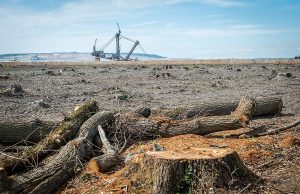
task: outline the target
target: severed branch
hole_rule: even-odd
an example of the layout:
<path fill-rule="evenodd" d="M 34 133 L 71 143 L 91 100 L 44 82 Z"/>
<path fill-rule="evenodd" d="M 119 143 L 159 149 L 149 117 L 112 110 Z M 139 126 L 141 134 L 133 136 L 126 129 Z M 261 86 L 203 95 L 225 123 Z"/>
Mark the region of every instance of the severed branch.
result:
<path fill-rule="evenodd" d="M 116 154 L 116 150 L 114 150 L 112 146 L 108 140 L 106 136 L 105 132 L 101 126 L 102 125 L 98 125 L 98 130 L 100 137 L 101 140 L 103 145 L 104 151 L 105 149 L 104 153 L 109 154 L 115 155 Z"/>
<path fill-rule="evenodd" d="M 104 151 L 103 149 L 104 154 L 96 157 L 92 158 L 87 165 L 87 166 L 89 169 L 93 169 L 96 171 L 102 172 L 106 172 L 113 168 L 121 159 L 121 157 L 119 154 L 120 152 L 115 150 L 110 143 L 107 138 L 105 132 L 101 126 L 99 124 L 98 126 L 98 130 L 103 146 Z M 123 148 L 124 147 L 126 146 L 124 142 Z"/>
<path fill-rule="evenodd" d="M 251 131 L 247 133 L 249 133 L 249 135 L 246 134 L 244 135 L 249 136 L 250 136 L 250 135 L 256 137 L 270 135 L 274 135 L 284 131 L 293 127 L 295 127 L 300 124 L 300 120 L 298 120 L 286 126 L 278 128 L 268 131 L 260 133 L 251 133 Z"/>
<path fill-rule="evenodd" d="M 238 138 L 243 137 L 241 138 L 258 137 L 270 135 L 274 135 L 279 134 L 279 133 L 287 130 L 293 127 L 295 127 L 299 125 L 300 124 L 300 120 L 298 120 L 286 126 L 281 127 L 267 131 L 263 132 L 259 132 L 254 129 L 254 130 L 243 132 L 236 134 L 230 134 L 225 136 L 223 135 L 211 135 L 209 133 L 207 137 L 214 138 Z"/>

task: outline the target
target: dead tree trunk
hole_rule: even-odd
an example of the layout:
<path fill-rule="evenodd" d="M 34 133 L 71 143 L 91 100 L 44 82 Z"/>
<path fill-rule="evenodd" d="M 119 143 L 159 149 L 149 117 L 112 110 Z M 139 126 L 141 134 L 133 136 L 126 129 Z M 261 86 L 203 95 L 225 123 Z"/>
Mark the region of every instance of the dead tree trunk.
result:
<path fill-rule="evenodd" d="M 200 105 L 189 107 L 180 107 L 172 109 L 162 111 L 158 111 L 156 114 L 165 116 L 176 119 L 183 119 L 196 117 L 201 116 L 210 116 L 227 115 L 232 113 L 237 107 L 240 101 L 236 100 L 229 100 L 225 102 L 223 101 L 216 101 L 202 102 L 198 104 Z M 280 113 L 282 111 L 283 105 L 282 99 L 277 97 L 273 97 L 269 98 L 261 98 L 255 99 L 257 104 L 255 109 L 254 116 L 272 115 Z"/>
<path fill-rule="evenodd" d="M 114 117 L 112 113 L 106 112 L 99 112 L 84 123 L 80 129 L 79 137 L 78 138 L 67 143 L 59 152 L 57 156 L 43 165 L 41 165 L 27 172 L 22 174 L 9 177 L 11 184 L 10 190 L 17 193 L 21 192 L 24 193 L 37 193 L 35 194 L 44 193 L 42 194 L 52 193 L 60 186 L 66 181 L 73 177 L 77 169 L 82 168 L 84 163 L 91 158 L 92 158 L 93 148 L 92 142 L 94 138 L 95 132 L 94 126 L 97 124 L 101 124 L 107 129 L 107 124 L 114 122 Z M 92 128 L 88 128 L 89 125 Z"/>
<path fill-rule="evenodd" d="M 12 145 L 17 143 L 22 144 L 22 142 L 28 144 L 28 143 L 37 142 L 43 139 L 58 123 L 49 121 L 31 120 L 33 121 L 1 121 L 0 124 L 0 144 L 5 145 Z"/>
<path fill-rule="evenodd" d="M 183 151 L 176 151 L 172 150 L 159 152 L 153 152 L 145 153 L 137 173 L 141 175 L 140 180 L 152 193 L 159 194 L 186 193 L 210 193 L 215 188 L 226 187 L 246 185 L 251 182 L 257 180 L 258 177 L 245 166 L 235 151 L 227 149 L 190 148 Z"/>
<path fill-rule="evenodd" d="M 70 114 L 68 118 L 61 122 L 52 132 L 48 134 L 46 138 L 30 148 L 23 151 L 16 157 L 10 157 L 0 160 L 0 167 L 7 169 L 11 167 L 18 168 L 31 167 L 29 166 L 37 165 L 40 160 L 46 155 L 51 152 L 58 149 L 67 142 L 74 138 L 78 131 L 80 127 L 91 115 L 95 114 L 98 110 L 97 104 L 94 100 L 86 103 Z"/>
<path fill-rule="evenodd" d="M 193 134 L 204 135 L 215 132 L 227 130 L 236 129 L 247 126 L 254 112 L 255 108 L 255 101 L 251 98 L 247 97 L 243 97 L 240 102 L 236 110 L 230 115 L 219 116 L 201 117 L 190 120 L 185 121 L 177 120 L 173 120 L 169 118 L 163 117 L 152 117 L 148 119 L 147 118 L 135 117 L 131 115 L 121 115 L 117 120 L 117 125 L 119 125 L 119 128 L 126 130 L 135 137 L 134 139 L 141 137 L 156 137 L 158 136 L 167 137 L 185 134 Z"/>
<path fill-rule="evenodd" d="M 9 177 L 11 181 L 11 188 L 8 190 L 18 193 L 20 192 L 25 193 L 37 194 L 42 193 L 51 193 L 56 190 L 58 186 L 62 185 L 67 180 L 74 176 L 76 169 L 81 167 L 80 164 L 84 163 L 84 159 L 91 157 L 92 151 L 91 145 L 89 144 L 88 140 L 82 139 L 77 139 L 71 141 L 61 149 L 58 155 L 50 162 L 43 166 L 40 166 L 20 175 L 14 176 Z"/>

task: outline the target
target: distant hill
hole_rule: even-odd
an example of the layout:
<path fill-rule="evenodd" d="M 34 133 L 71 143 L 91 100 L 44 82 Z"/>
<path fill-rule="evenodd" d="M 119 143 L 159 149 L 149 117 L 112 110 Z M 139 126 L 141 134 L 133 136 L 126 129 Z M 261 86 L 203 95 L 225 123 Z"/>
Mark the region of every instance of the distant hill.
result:
<path fill-rule="evenodd" d="M 55 53 L 26 53 L 6 54 L 0 54 L 0 61 L 4 62 L 7 61 L 19 61 L 28 62 L 32 61 L 49 62 L 60 62 L 58 61 L 67 62 L 72 62 L 89 61 L 93 61 L 94 57 L 89 53 L 68 52 L 59 52 Z M 131 57 L 132 59 L 145 60 L 151 60 L 167 58 L 156 54 L 132 53 Z M 125 57 L 128 53 L 121 53 L 121 55 Z"/>

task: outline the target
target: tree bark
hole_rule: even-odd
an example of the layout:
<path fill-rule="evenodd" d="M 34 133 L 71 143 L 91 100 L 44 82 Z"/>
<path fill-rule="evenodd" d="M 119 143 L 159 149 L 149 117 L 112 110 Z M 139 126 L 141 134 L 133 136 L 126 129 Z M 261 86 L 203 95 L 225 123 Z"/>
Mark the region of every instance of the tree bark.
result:
<path fill-rule="evenodd" d="M 179 107 L 172 109 L 167 110 L 159 111 L 158 110 L 156 114 L 165 116 L 176 119 L 181 119 L 192 118 L 200 116 L 210 116 L 227 115 L 234 111 L 237 107 L 239 103 L 239 100 L 229 100 L 227 101 L 216 101 L 202 102 L 195 106 L 187 107 Z M 267 98 L 259 98 L 255 99 L 257 104 L 255 109 L 254 116 L 272 115 L 280 113 L 282 111 L 283 105 L 282 99 L 277 97 L 271 97 Z"/>
<path fill-rule="evenodd" d="M 84 163 L 84 159 L 91 157 L 92 151 L 91 145 L 89 144 L 88 140 L 82 139 L 77 139 L 71 141 L 61 149 L 58 155 L 51 161 L 43 166 L 39 166 L 23 174 L 9 177 L 11 181 L 11 186 L 10 190 L 17 193 L 30 193 L 35 194 L 43 193 L 45 194 L 52 193 L 67 180 L 74 176 L 77 168 L 79 168 L 82 163 Z"/>
<path fill-rule="evenodd" d="M 173 150 L 158 152 L 151 152 L 145 153 L 137 172 L 141 177 L 138 179 L 145 185 L 146 189 L 152 193 L 157 194 L 188 193 L 211 193 L 213 188 L 229 187 L 237 185 L 242 186 L 254 181 L 259 178 L 245 166 L 235 151 L 227 149 L 197 148 L 189 148 L 183 151 Z"/>
<path fill-rule="evenodd" d="M 8 187 L 10 183 L 9 182 L 6 171 L 5 170 L 5 169 L 0 167 L 0 193 L 5 191 Z"/>
<path fill-rule="evenodd" d="M 86 161 L 93 157 L 93 148 L 92 142 L 94 138 L 95 132 L 93 128 L 96 124 L 102 124 L 107 131 L 108 127 L 107 124 L 112 122 L 114 118 L 112 114 L 108 112 L 99 112 L 84 123 L 81 128 L 77 138 L 67 143 L 52 160 L 50 160 L 44 164 L 40 165 L 33 169 L 29 171 L 22 174 L 11 176 L 9 178 L 11 182 L 10 190 L 17 193 L 21 192 L 24 193 L 28 193 L 37 194 L 41 193 L 45 194 L 52 193 L 66 181 L 73 177 L 78 169 L 82 168 Z M 89 129 L 86 127 L 88 126 L 92 127 Z M 106 165 L 110 165 L 108 162 Z"/>
<path fill-rule="evenodd" d="M 135 117 L 131 115 L 120 115 L 117 119 L 117 124 L 119 128 L 130 131 L 128 133 L 133 135 L 133 139 L 149 137 L 158 137 L 156 136 L 168 137 L 185 134 L 191 134 L 204 135 L 215 132 L 220 131 L 236 129 L 247 126 L 254 112 L 255 108 L 255 100 L 251 98 L 247 97 L 243 97 L 240 102 L 237 108 L 233 113 L 229 115 L 219 116 L 201 117 L 190 120 L 176 120 L 164 117 L 159 116 L 147 118 Z"/>
<path fill-rule="evenodd" d="M 59 122 L 43 121 L 37 120 L 33 120 L 31 121 L 1 121 L 0 124 L 0 144 L 5 145 L 12 145 L 17 143 L 20 144 L 32 144 L 33 142 L 37 142 L 43 139 L 46 135 L 50 133 L 50 132 L 58 123 Z"/>
<path fill-rule="evenodd" d="M 0 167 L 6 168 L 6 170 L 12 167 L 15 169 L 29 167 L 33 165 L 37 165 L 39 161 L 43 158 L 48 154 L 59 148 L 67 142 L 74 138 L 78 131 L 80 127 L 91 115 L 95 114 L 98 110 L 97 103 L 94 101 L 90 101 L 79 107 L 77 110 L 70 113 L 69 117 L 63 121 L 50 133 L 45 138 L 35 145 L 30 148 L 23 151 L 16 157 L 9 157 L 5 159 L 0 160 Z"/>

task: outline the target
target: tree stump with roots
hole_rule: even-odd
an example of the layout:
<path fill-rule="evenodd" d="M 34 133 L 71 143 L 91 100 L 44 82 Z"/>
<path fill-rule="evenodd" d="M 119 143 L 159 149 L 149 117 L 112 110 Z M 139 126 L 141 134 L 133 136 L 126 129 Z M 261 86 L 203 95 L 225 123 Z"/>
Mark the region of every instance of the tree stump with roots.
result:
<path fill-rule="evenodd" d="M 188 148 L 181 151 L 171 150 L 159 152 L 149 152 L 145 154 L 140 164 L 139 173 L 142 175 L 141 180 L 152 193 L 168 194 L 175 193 L 207 193 L 215 188 L 226 188 L 236 186 L 244 186 L 258 179 L 256 175 L 245 166 L 235 151 L 228 149 L 196 148 Z"/>

